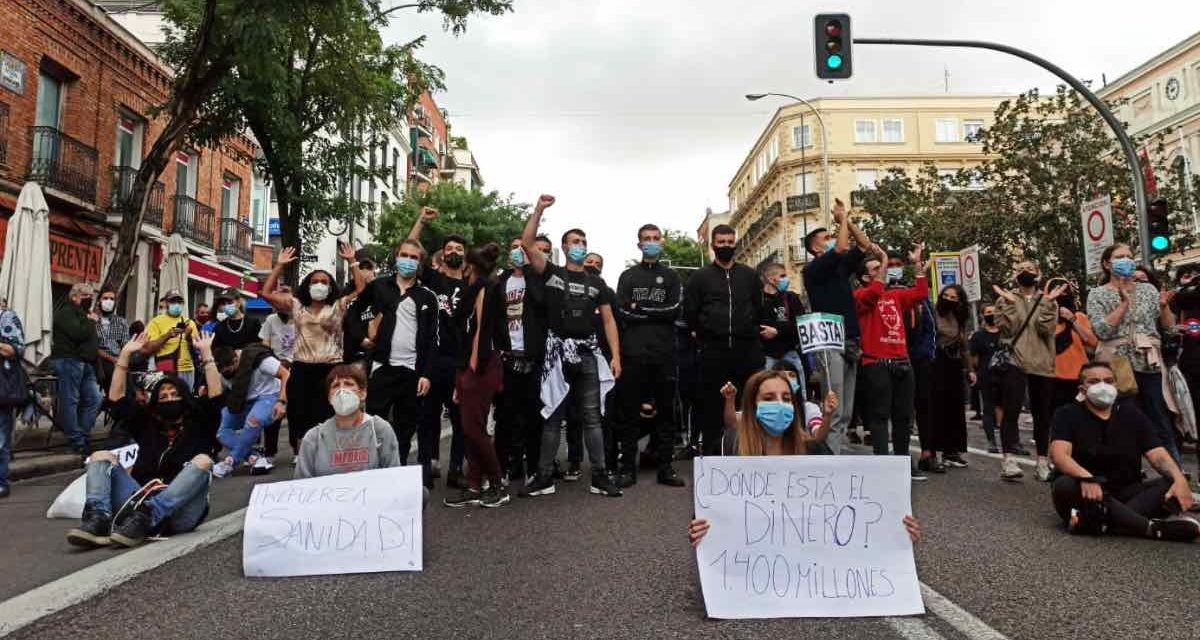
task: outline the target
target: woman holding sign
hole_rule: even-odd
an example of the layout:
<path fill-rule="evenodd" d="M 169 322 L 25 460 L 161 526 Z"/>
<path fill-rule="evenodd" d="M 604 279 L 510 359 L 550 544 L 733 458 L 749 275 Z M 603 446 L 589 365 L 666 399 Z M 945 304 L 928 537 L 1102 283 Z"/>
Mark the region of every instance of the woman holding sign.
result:
<path fill-rule="evenodd" d="M 806 455 L 817 440 L 806 430 L 794 408 L 793 392 L 788 379 L 782 372 L 764 371 L 756 374 L 748 380 L 743 396 L 743 407 L 736 429 L 731 432 L 727 431 L 724 441 L 728 451 L 738 456 L 784 455 Z M 706 519 L 693 519 L 688 526 L 689 540 L 693 546 L 698 546 L 711 527 Z M 910 515 L 904 517 L 902 522 L 913 542 L 919 541 L 921 533 L 918 521 Z"/>

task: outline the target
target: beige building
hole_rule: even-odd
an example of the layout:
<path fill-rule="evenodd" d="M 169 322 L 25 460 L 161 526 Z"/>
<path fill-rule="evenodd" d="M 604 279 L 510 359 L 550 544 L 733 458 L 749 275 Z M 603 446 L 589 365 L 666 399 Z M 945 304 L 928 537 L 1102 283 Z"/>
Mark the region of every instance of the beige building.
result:
<path fill-rule="evenodd" d="M 1155 137 L 1144 148 L 1156 162 L 1161 161 L 1174 172 L 1198 173 L 1200 160 L 1200 31 L 1164 51 L 1100 89 L 1097 94 L 1115 107 L 1117 117 L 1128 124 L 1130 135 L 1136 139 L 1145 136 Z M 1184 216 L 1193 230 L 1200 227 L 1200 203 L 1190 203 L 1189 216 Z M 1185 255 L 1171 256 L 1175 261 L 1194 262 L 1200 259 L 1200 249 L 1193 249 Z M 1167 176 L 1158 175 L 1157 180 L 1165 180 Z M 1157 139 L 1161 139 L 1161 150 Z"/>
<path fill-rule="evenodd" d="M 827 178 L 831 195 L 855 207 L 859 204 L 858 191 L 871 188 L 894 167 L 902 167 L 912 175 L 928 161 L 947 174 L 979 163 L 984 158 L 980 145 L 971 141 L 974 135 L 993 121 L 995 108 L 1010 95 L 945 96 L 820 98 L 811 101 L 829 128 L 829 177 L 822 174 L 822 133 L 818 120 L 809 108 L 797 103 L 778 109 L 729 184 L 730 223 L 738 232 L 738 260 L 754 267 L 770 260 L 786 264 L 794 286 L 799 287 L 798 273 L 808 258 L 802 246 L 805 234 L 816 227 L 829 226 L 827 205 L 822 199 Z"/>

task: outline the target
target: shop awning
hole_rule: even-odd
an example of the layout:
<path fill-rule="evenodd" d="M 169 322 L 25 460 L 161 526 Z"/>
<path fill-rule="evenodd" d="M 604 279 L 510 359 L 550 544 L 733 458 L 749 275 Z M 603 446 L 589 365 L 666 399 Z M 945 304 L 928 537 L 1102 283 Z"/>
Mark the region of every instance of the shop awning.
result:
<path fill-rule="evenodd" d="M 242 274 L 218 264 L 192 255 L 188 261 L 189 278 L 218 288 L 235 287 L 248 297 L 255 298 L 259 289 L 259 282 L 252 277 L 248 276 L 244 278 Z"/>

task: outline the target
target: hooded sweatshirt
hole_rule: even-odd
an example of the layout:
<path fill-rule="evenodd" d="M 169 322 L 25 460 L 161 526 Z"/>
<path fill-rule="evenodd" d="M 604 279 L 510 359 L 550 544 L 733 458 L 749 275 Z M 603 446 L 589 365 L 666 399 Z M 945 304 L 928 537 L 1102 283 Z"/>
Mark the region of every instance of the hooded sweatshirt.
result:
<path fill-rule="evenodd" d="M 352 428 L 337 428 L 334 417 L 306 432 L 301 445 L 294 477 L 300 479 L 402 466 L 397 439 L 390 424 L 381 418 L 365 414 L 363 422 Z"/>

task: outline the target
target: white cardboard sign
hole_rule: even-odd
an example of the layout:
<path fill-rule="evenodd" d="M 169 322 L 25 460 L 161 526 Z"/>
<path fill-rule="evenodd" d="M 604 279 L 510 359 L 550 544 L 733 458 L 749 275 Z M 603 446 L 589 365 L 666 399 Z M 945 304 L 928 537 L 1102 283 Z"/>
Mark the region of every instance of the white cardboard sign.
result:
<path fill-rule="evenodd" d="M 255 485 L 246 513 L 243 544 L 243 570 L 246 577 L 268 577 L 404 571 L 421 571 L 423 567 L 422 508 L 423 500 L 421 466 L 405 466 L 314 478 Z"/>
<path fill-rule="evenodd" d="M 843 351 L 845 339 L 843 318 L 838 314 L 818 313 L 812 313 L 796 317 L 796 323 L 799 336 L 801 352 L 805 354 L 822 351 Z"/>
<path fill-rule="evenodd" d="M 855 617 L 924 614 L 911 543 L 901 519 L 911 512 L 909 460 L 906 456 L 765 456 L 761 457 L 700 457 L 694 464 L 694 496 L 696 517 L 708 520 L 711 527 L 696 551 L 707 616 L 722 619 L 796 617 Z"/>

